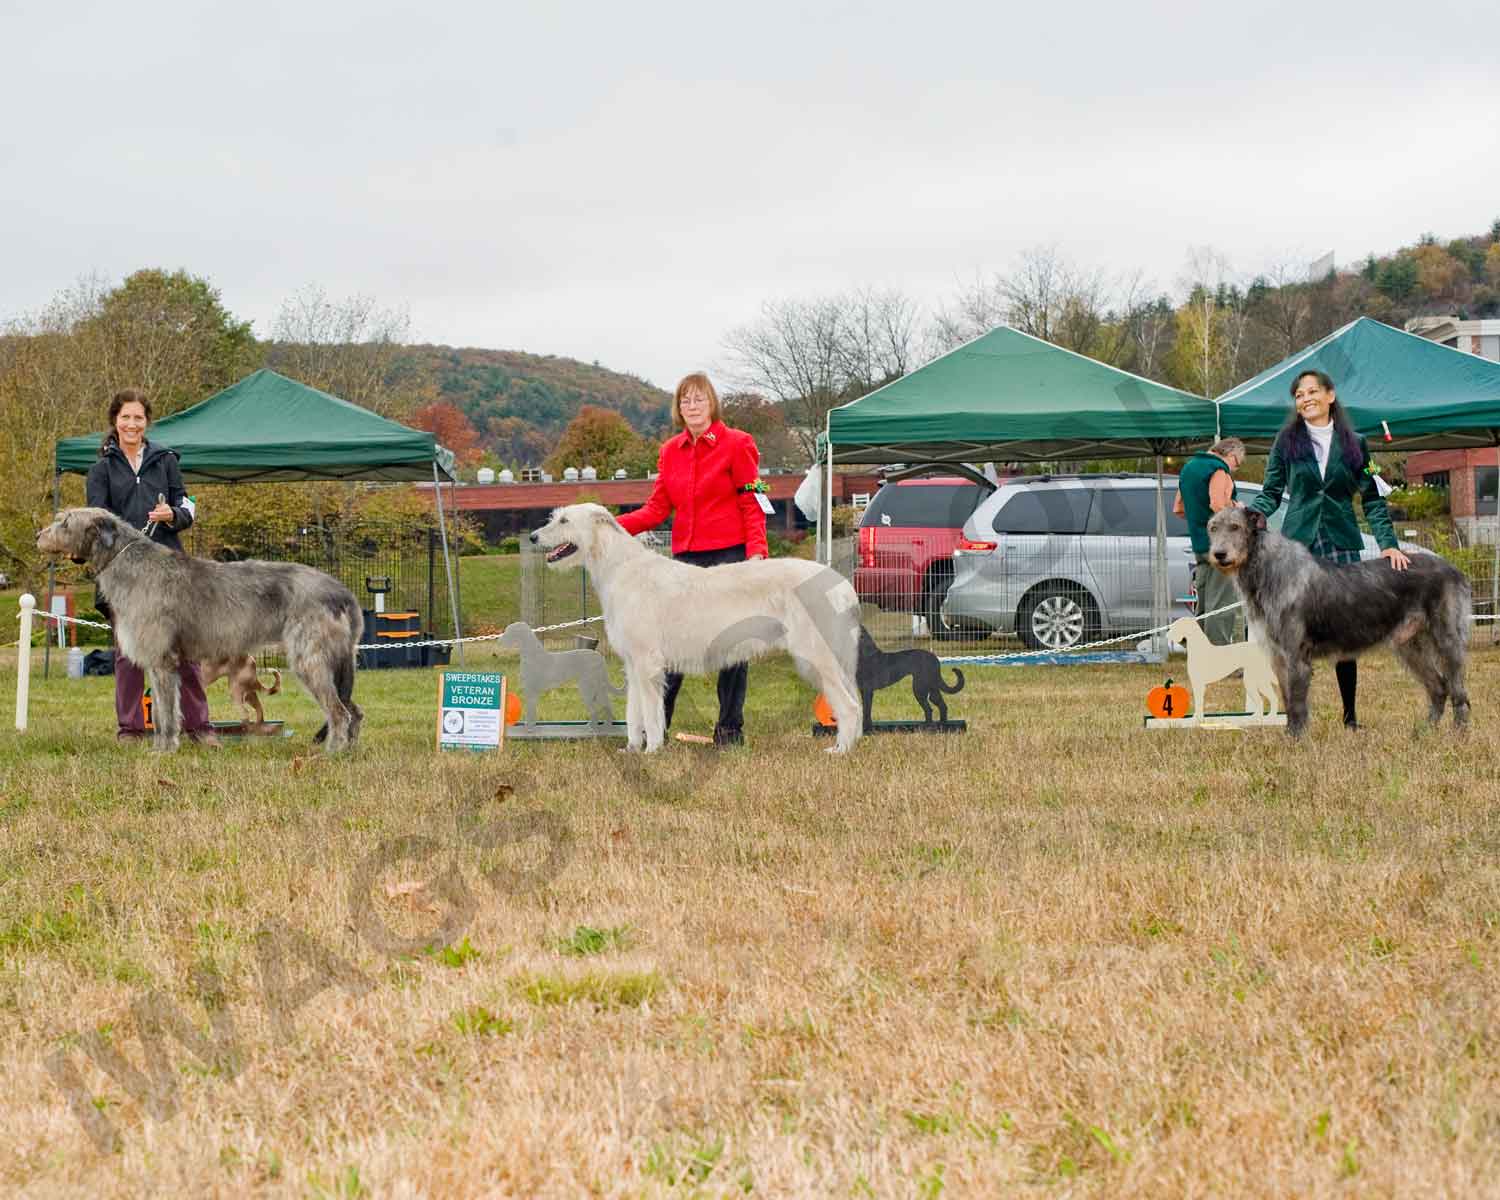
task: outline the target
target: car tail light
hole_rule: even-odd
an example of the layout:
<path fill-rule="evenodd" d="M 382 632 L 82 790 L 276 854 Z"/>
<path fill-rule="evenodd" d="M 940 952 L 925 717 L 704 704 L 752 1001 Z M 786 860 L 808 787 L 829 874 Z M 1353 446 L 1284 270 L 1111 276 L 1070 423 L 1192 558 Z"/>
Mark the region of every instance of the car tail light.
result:
<path fill-rule="evenodd" d="M 874 540 L 875 530 L 873 526 L 858 528 L 858 546 L 859 566 L 872 569 L 875 565 L 875 547 Z"/>
<path fill-rule="evenodd" d="M 986 553 L 993 551 L 997 548 L 998 543 L 993 541 L 979 541 L 971 540 L 961 535 L 956 543 L 955 552 Z"/>

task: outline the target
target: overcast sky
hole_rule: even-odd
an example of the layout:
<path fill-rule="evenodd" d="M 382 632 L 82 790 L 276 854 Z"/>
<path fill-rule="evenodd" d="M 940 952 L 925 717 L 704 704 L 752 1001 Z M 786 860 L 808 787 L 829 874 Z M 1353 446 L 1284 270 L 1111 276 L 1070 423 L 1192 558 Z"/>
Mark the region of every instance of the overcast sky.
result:
<path fill-rule="evenodd" d="M 419 340 L 576 356 L 670 386 L 686 370 L 725 364 L 724 334 L 755 319 L 763 302 L 873 285 L 899 287 L 928 306 L 1011 264 L 1025 248 L 1052 243 L 1075 262 L 1121 272 L 1141 267 L 1165 290 L 1176 291 L 1190 245 L 1211 245 L 1246 273 L 1289 254 L 1308 260 L 1331 249 L 1342 264 L 1409 243 L 1429 229 L 1442 238 L 1485 231 L 1500 212 L 1500 89 L 1495 22 L 1469 3 L 1428 2 L 1388 19 L 1366 3 L 1219 6 L 1088 3 L 1030 5 L 881 3 L 623 4 L 70 3 L 0 1 L 6 67 L 0 74 L 0 318 L 34 310 L 82 274 L 182 267 L 215 283 L 229 309 L 265 336 L 283 299 L 308 283 L 408 309 Z"/>

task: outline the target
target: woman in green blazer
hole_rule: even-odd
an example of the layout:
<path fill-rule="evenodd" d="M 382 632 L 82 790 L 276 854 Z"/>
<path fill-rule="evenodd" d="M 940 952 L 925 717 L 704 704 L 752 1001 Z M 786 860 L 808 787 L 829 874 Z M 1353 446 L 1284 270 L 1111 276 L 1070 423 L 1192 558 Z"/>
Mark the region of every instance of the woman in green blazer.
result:
<path fill-rule="evenodd" d="M 1405 571 L 1410 561 L 1398 547 L 1385 502 L 1378 490 L 1366 440 L 1354 430 L 1337 399 L 1332 379 L 1320 370 L 1307 370 L 1295 377 L 1291 386 L 1293 412 L 1277 436 L 1269 458 L 1262 491 L 1249 506 L 1269 516 L 1276 511 L 1286 493 L 1289 505 L 1281 533 L 1306 545 L 1315 556 L 1334 566 L 1358 564 L 1363 544 L 1352 500 L 1359 494 L 1366 521 L 1392 568 Z M 1335 662 L 1345 727 L 1356 729 L 1357 663 L 1351 659 Z"/>

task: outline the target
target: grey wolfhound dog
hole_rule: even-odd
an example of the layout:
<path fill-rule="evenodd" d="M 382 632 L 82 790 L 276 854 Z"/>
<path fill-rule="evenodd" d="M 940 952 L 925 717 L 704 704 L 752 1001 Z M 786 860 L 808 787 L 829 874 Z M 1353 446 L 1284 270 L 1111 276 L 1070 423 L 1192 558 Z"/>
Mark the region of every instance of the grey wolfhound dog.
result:
<path fill-rule="evenodd" d="M 1383 559 L 1345 566 L 1324 564 L 1302 545 L 1267 529 L 1263 513 L 1231 506 L 1221 510 L 1208 522 L 1211 560 L 1217 569 L 1232 575 L 1252 625 L 1268 647 L 1286 705 L 1288 734 L 1298 738 L 1307 728 L 1311 659 L 1318 657 L 1348 658 L 1386 643 L 1426 690 L 1429 700 L 1429 720 L 1436 725 L 1450 701 L 1456 726 L 1467 725 L 1470 709 L 1465 677 L 1471 608 L 1471 589 L 1463 574 L 1436 554 L 1414 553 L 1408 570 L 1396 571 Z"/>
<path fill-rule="evenodd" d="M 180 732 L 178 663 L 219 660 L 249 654 L 258 646 L 277 640 L 285 644 L 289 665 L 324 712 L 327 722 L 315 737 L 332 753 L 356 742 L 363 713 L 353 701 L 355 650 L 362 628 L 362 613 L 352 593 L 335 579 L 307 565 L 253 561 L 221 563 L 190 557 L 155 543 L 103 508 L 74 508 L 62 512 L 36 539 L 39 550 L 90 565 L 114 612 L 115 632 L 121 652 L 148 672 L 154 694 L 155 749 L 176 750 Z"/>
<path fill-rule="evenodd" d="M 641 545 L 599 504 L 580 504 L 555 509 L 549 522 L 529 535 L 532 543 L 546 549 L 549 566 L 584 564 L 600 597 L 609 643 L 627 667 L 627 748 L 652 752 L 660 748 L 665 736 L 664 673 L 706 674 L 781 647 L 788 650 L 802 677 L 822 689 L 837 719 L 836 753 L 851 749 L 862 733 L 862 714 L 856 683 L 860 607 L 852 585 L 827 567 L 796 559 L 753 560 L 703 568 L 668 559 Z"/>

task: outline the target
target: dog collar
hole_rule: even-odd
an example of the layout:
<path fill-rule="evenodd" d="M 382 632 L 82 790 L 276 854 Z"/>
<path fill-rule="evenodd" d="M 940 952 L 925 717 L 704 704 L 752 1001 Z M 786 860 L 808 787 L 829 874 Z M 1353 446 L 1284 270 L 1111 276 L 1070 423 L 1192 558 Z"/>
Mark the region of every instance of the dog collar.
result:
<path fill-rule="evenodd" d="M 137 545 L 149 545 L 154 544 L 144 540 L 138 542 L 133 539 L 129 539 L 116 549 L 109 559 L 98 568 L 99 571 L 103 571 L 113 564 L 116 559 L 128 549 Z"/>

